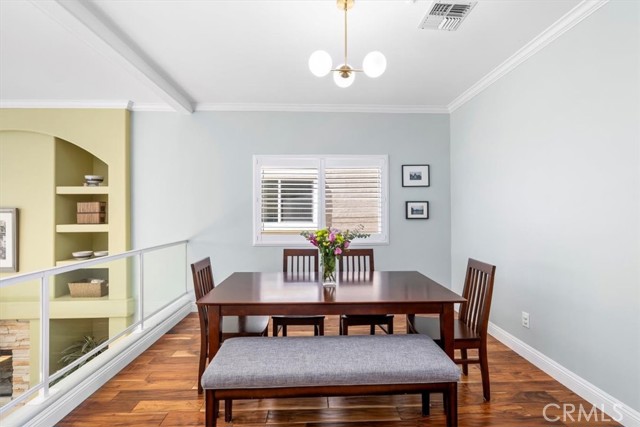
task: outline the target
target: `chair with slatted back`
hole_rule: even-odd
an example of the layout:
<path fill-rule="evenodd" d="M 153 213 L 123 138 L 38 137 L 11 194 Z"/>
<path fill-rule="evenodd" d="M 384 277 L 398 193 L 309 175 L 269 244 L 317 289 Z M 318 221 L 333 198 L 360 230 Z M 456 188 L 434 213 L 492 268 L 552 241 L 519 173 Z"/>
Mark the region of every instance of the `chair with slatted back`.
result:
<path fill-rule="evenodd" d="M 348 330 L 349 326 L 370 326 L 370 334 L 374 336 L 376 326 L 379 326 L 386 334 L 393 334 L 393 327 L 394 315 L 390 314 L 384 314 L 382 315 L 341 315 L 340 320 L 339 331 L 340 335 L 348 335 Z M 350 249 L 341 255 L 340 260 L 340 271 L 342 275 L 356 274 L 362 272 L 374 271 L 374 253 L 373 249 Z"/>
<path fill-rule="evenodd" d="M 269 316 L 224 316 L 220 340 L 221 343 L 226 339 L 235 337 L 258 336 L 267 336 L 268 330 Z M 206 258 L 191 264 L 196 300 L 200 299 L 214 288 L 214 284 L 211 265 L 209 256 Z M 201 340 L 198 379 L 198 392 L 200 395 L 203 391 L 201 383 L 201 378 L 205 369 L 211 358 L 208 353 L 208 317 L 206 305 L 198 305 L 198 312 L 200 322 Z M 230 422 L 232 417 L 231 410 L 231 399 L 225 402 L 225 421 Z"/>
<path fill-rule="evenodd" d="M 314 249 L 283 249 L 283 272 L 292 275 L 307 275 L 311 273 L 318 273 L 319 269 L 318 254 L 318 250 Z M 281 330 L 283 336 L 287 336 L 287 326 L 304 326 L 309 325 L 314 327 L 314 336 L 324 335 L 324 322 L 325 316 L 321 315 L 295 315 L 297 316 L 290 315 L 286 316 L 282 315 L 272 316 L 273 330 L 273 336 L 277 336 Z"/>
<path fill-rule="evenodd" d="M 454 358 L 455 362 L 462 365 L 463 374 L 468 375 L 468 364 L 480 364 L 483 389 L 483 396 L 486 401 L 490 401 L 490 386 L 487 353 L 487 334 L 489 317 L 496 267 L 470 258 L 467 267 L 463 291 L 463 296 L 467 301 L 461 304 L 458 319 L 455 320 L 454 329 L 454 349 L 460 350 L 460 358 Z M 412 333 L 419 333 L 426 334 L 438 342 L 440 335 L 439 322 L 438 318 L 407 315 L 407 332 Z M 478 349 L 478 358 L 469 358 L 467 350 Z"/>

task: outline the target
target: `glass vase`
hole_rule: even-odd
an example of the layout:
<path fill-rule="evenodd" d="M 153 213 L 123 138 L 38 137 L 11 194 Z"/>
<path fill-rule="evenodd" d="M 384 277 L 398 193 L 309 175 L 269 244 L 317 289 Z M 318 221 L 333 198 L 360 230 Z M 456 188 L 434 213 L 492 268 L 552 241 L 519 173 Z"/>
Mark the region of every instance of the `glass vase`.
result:
<path fill-rule="evenodd" d="M 321 257 L 322 267 L 322 282 L 324 287 L 336 287 L 336 280 L 337 260 L 335 255 L 331 254 L 332 255 L 324 255 Z"/>

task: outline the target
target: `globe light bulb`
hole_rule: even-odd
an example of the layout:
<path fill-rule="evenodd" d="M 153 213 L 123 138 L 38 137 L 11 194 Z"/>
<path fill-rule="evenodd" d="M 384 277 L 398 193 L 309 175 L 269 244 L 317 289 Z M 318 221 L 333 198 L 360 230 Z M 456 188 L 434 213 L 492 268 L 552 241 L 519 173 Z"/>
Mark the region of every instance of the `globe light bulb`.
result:
<path fill-rule="evenodd" d="M 363 64 L 363 70 L 365 74 L 369 77 L 373 78 L 377 78 L 385 72 L 387 64 L 386 58 L 380 51 L 374 51 L 367 54 L 364 59 Z"/>
<path fill-rule="evenodd" d="M 342 88 L 346 88 L 352 85 L 355 79 L 355 74 L 356 74 L 348 64 L 347 65 L 343 64 L 338 67 L 338 71 L 334 71 L 333 74 L 334 81 L 338 87 Z"/>
<path fill-rule="evenodd" d="M 309 59 L 308 63 L 310 71 L 317 77 L 323 77 L 327 75 L 331 70 L 332 64 L 332 60 L 330 56 L 326 51 L 319 50 L 312 53 Z"/>

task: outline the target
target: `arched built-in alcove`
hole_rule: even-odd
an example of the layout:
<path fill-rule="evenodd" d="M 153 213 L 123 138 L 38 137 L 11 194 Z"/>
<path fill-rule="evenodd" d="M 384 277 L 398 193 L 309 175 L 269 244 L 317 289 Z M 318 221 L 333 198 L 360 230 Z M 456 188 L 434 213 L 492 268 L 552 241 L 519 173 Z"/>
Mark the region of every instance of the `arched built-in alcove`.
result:
<path fill-rule="evenodd" d="M 18 274 L 73 262 L 70 252 L 78 250 L 108 250 L 111 254 L 130 250 L 129 132 L 130 126 L 129 112 L 124 110 L 86 110 L 0 109 L 0 206 L 19 208 L 19 269 Z M 131 295 L 130 266 L 123 260 L 93 270 L 79 271 L 69 275 L 57 277 L 50 285 L 50 317 L 59 323 L 68 319 L 81 330 L 87 330 L 83 325 L 108 324 L 108 334 L 112 336 L 125 329 L 132 321 L 134 304 Z M 39 364 L 39 287 L 37 283 L 29 284 L 3 289 L 0 293 L 0 321 L 29 321 L 31 347 L 29 354 L 31 378 L 37 380 Z M 75 278 L 90 275 L 109 278 L 109 294 L 100 298 L 71 298 L 66 283 Z M 76 204 L 82 201 L 104 201 L 108 203 L 108 224 L 76 224 Z M 86 174 L 104 175 L 105 180 L 102 186 L 90 188 L 82 185 Z M 64 347 L 68 344 L 56 336 L 55 326 L 51 331 L 51 363 L 55 366 L 55 349 Z M 68 330 L 68 320 L 63 329 Z"/>

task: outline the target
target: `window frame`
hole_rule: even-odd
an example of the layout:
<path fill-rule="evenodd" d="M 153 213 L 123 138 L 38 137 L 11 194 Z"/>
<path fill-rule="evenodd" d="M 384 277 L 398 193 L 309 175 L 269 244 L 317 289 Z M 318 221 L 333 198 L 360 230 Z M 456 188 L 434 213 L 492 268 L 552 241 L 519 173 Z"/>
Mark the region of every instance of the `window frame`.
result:
<path fill-rule="evenodd" d="M 262 166 L 289 168 L 318 168 L 318 207 L 313 216 L 317 216 L 319 229 L 326 227 L 325 220 L 325 176 L 324 172 L 326 168 L 363 167 L 379 167 L 381 171 L 381 233 L 373 235 L 365 239 L 357 239 L 352 242 L 352 246 L 389 245 L 389 166 L 388 155 L 253 155 L 253 225 L 252 236 L 253 246 L 282 246 L 305 247 L 310 245 L 303 236 L 296 234 L 263 234 L 261 228 L 262 223 L 261 210 L 261 171 Z"/>

